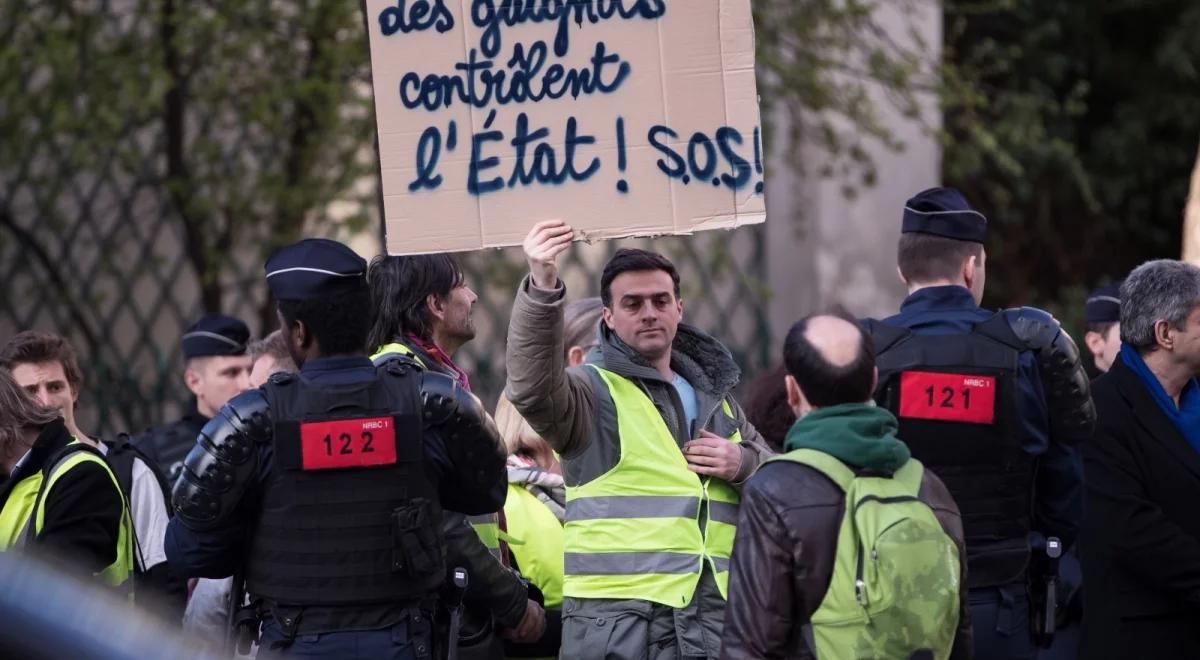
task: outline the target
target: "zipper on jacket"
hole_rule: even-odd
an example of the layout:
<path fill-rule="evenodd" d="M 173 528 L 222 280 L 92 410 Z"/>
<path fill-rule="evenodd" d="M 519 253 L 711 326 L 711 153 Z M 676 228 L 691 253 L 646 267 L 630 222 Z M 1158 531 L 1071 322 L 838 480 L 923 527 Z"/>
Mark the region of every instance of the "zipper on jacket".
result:
<path fill-rule="evenodd" d="M 867 606 L 864 589 L 864 564 L 865 548 L 860 540 L 856 564 L 855 593 L 855 599 L 864 610 Z"/>

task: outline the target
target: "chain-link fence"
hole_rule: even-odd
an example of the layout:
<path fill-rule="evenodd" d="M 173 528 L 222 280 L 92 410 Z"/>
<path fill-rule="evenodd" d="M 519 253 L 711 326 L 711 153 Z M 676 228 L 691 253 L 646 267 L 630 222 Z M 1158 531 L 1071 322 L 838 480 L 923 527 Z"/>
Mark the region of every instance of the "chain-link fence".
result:
<path fill-rule="evenodd" d="M 372 155 L 368 98 L 364 103 L 366 51 L 359 10 L 343 0 L 309 0 L 301 13 L 286 3 L 230 2 L 218 10 L 169 0 L 57 3 L 16 0 L 0 9 L 0 197 L 0 342 L 27 328 L 66 335 L 80 354 L 85 379 L 78 405 L 81 426 L 100 435 L 139 429 L 177 417 L 192 399 L 183 382 L 179 338 L 185 328 L 207 310 L 243 317 L 257 335 L 272 321 L 261 270 L 264 253 L 305 233 L 347 239 L 365 254 L 378 248 L 360 201 L 375 198 L 375 179 L 352 167 L 356 154 Z M 746 371 L 763 367 L 772 351 L 766 313 L 765 234 L 760 227 L 677 238 L 611 242 L 575 248 L 564 257 L 563 272 L 572 297 L 597 296 L 600 267 L 609 254 L 623 243 L 649 245 L 676 260 L 682 275 L 686 319 L 724 340 Z M 478 337 L 459 355 L 483 400 L 492 403 L 502 388 L 504 343 L 512 297 L 525 267 L 517 250 L 463 254 L 463 265 L 480 298 L 475 312 Z"/>
<path fill-rule="evenodd" d="M 561 258 L 560 269 L 570 300 L 599 295 L 600 274 L 604 261 L 621 246 L 637 246 L 658 251 L 672 259 L 681 273 L 681 295 L 685 304 L 684 320 L 713 334 L 727 345 L 744 372 L 743 382 L 767 365 L 774 353 L 766 310 L 769 293 L 766 283 L 765 234 L 761 226 L 727 231 L 706 232 L 687 237 L 671 237 L 609 241 L 591 245 L 578 244 Z M 494 403 L 504 385 L 504 349 L 511 306 L 520 278 L 528 271 L 518 248 L 488 253 L 477 253 L 461 257 L 469 284 L 476 288 L 479 298 L 475 311 L 477 338 L 462 348 L 462 361 L 471 374 L 473 387 L 485 402 Z"/>

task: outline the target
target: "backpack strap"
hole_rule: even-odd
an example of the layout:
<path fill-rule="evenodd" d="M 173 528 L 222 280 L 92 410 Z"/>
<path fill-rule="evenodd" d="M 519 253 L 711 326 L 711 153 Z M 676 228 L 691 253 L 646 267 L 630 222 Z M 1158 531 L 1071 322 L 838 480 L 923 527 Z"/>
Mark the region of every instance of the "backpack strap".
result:
<path fill-rule="evenodd" d="M 131 500 L 132 488 L 132 476 L 134 462 L 139 458 L 154 477 L 162 492 L 166 506 L 168 518 L 173 517 L 173 509 L 171 505 L 171 485 L 160 467 L 140 448 L 131 442 L 129 434 L 121 433 L 116 441 L 110 443 L 107 457 L 110 465 L 127 500 Z"/>
<path fill-rule="evenodd" d="M 102 461 L 106 460 L 99 450 L 84 443 L 73 441 L 50 456 L 42 470 L 42 481 L 37 493 L 34 505 L 22 531 L 18 536 L 20 545 L 24 547 L 30 547 L 36 535 L 35 521 L 49 488 L 52 476 L 61 464 L 77 452 L 91 453 Z"/>
<path fill-rule="evenodd" d="M 131 499 L 133 463 L 135 454 L 130 449 L 127 436 L 123 433 L 117 440 L 108 444 L 108 452 L 105 457 L 115 477 L 122 492 L 128 500 Z"/>
<path fill-rule="evenodd" d="M 893 479 L 904 485 L 906 490 L 914 497 L 918 497 L 923 478 L 924 468 L 922 463 L 915 458 L 911 458 L 893 474 Z"/>
<path fill-rule="evenodd" d="M 780 461 L 788 461 L 804 464 L 822 473 L 843 490 L 847 492 L 857 477 L 853 470 L 831 455 L 816 450 L 801 448 L 772 458 L 763 462 Z M 924 467 L 922 463 L 915 458 L 911 458 L 893 474 L 892 478 L 903 484 L 914 497 L 918 495 L 923 478 Z"/>
<path fill-rule="evenodd" d="M 820 472 L 836 484 L 844 492 L 848 491 L 856 477 L 853 471 L 839 460 L 826 453 L 811 449 L 801 448 L 786 453 L 767 460 L 769 461 L 788 461 L 806 465 Z"/>

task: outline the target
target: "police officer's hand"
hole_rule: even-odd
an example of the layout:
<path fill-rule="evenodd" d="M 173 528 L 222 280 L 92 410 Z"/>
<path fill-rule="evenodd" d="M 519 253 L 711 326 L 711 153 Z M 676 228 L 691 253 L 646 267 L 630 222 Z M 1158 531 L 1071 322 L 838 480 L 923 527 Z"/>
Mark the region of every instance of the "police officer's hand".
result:
<path fill-rule="evenodd" d="M 533 286 L 544 289 L 555 289 L 558 284 L 558 270 L 555 258 L 570 246 L 573 236 L 573 229 L 561 220 L 542 221 L 534 226 L 523 242 L 523 247 L 530 269 Z"/>
<path fill-rule="evenodd" d="M 742 449 L 735 443 L 705 430 L 700 430 L 701 436 L 684 444 L 683 449 L 690 470 L 699 474 L 713 476 L 730 481 L 737 475 L 742 459 Z"/>
<path fill-rule="evenodd" d="M 521 622 L 515 630 L 509 630 L 504 633 L 505 637 L 514 642 L 524 644 L 530 644 L 539 641 L 546 630 L 545 610 L 535 600 L 528 600 L 525 614 Z"/>

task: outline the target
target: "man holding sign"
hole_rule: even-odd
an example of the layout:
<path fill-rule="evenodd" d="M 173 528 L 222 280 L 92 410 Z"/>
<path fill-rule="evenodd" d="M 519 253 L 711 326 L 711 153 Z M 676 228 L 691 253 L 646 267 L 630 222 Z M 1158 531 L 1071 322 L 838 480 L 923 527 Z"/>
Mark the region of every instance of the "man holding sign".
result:
<path fill-rule="evenodd" d="M 740 486 L 770 452 L 730 394 L 741 373 L 722 344 L 683 321 L 678 274 L 670 261 L 656 252 L 620 249 L 605 266 L 601 281 L 602 312 L 600 357 L 591 363 L 565 370 L 563 338 L 564 284 L 559 280 L 556 258 L 571 245 L 574 230 L 561 221 L 536 224 L 523 244 L 531 272 L 520 285 L 509 327 L 506 394 L 521 414 L 562 456 L 567 490 L 565 553 L 563 656 L 571 658 L 644 658 L 650 648 L 652 658 L 716 658 L 720 651 L 730 554 L 736 527 Z"/>

